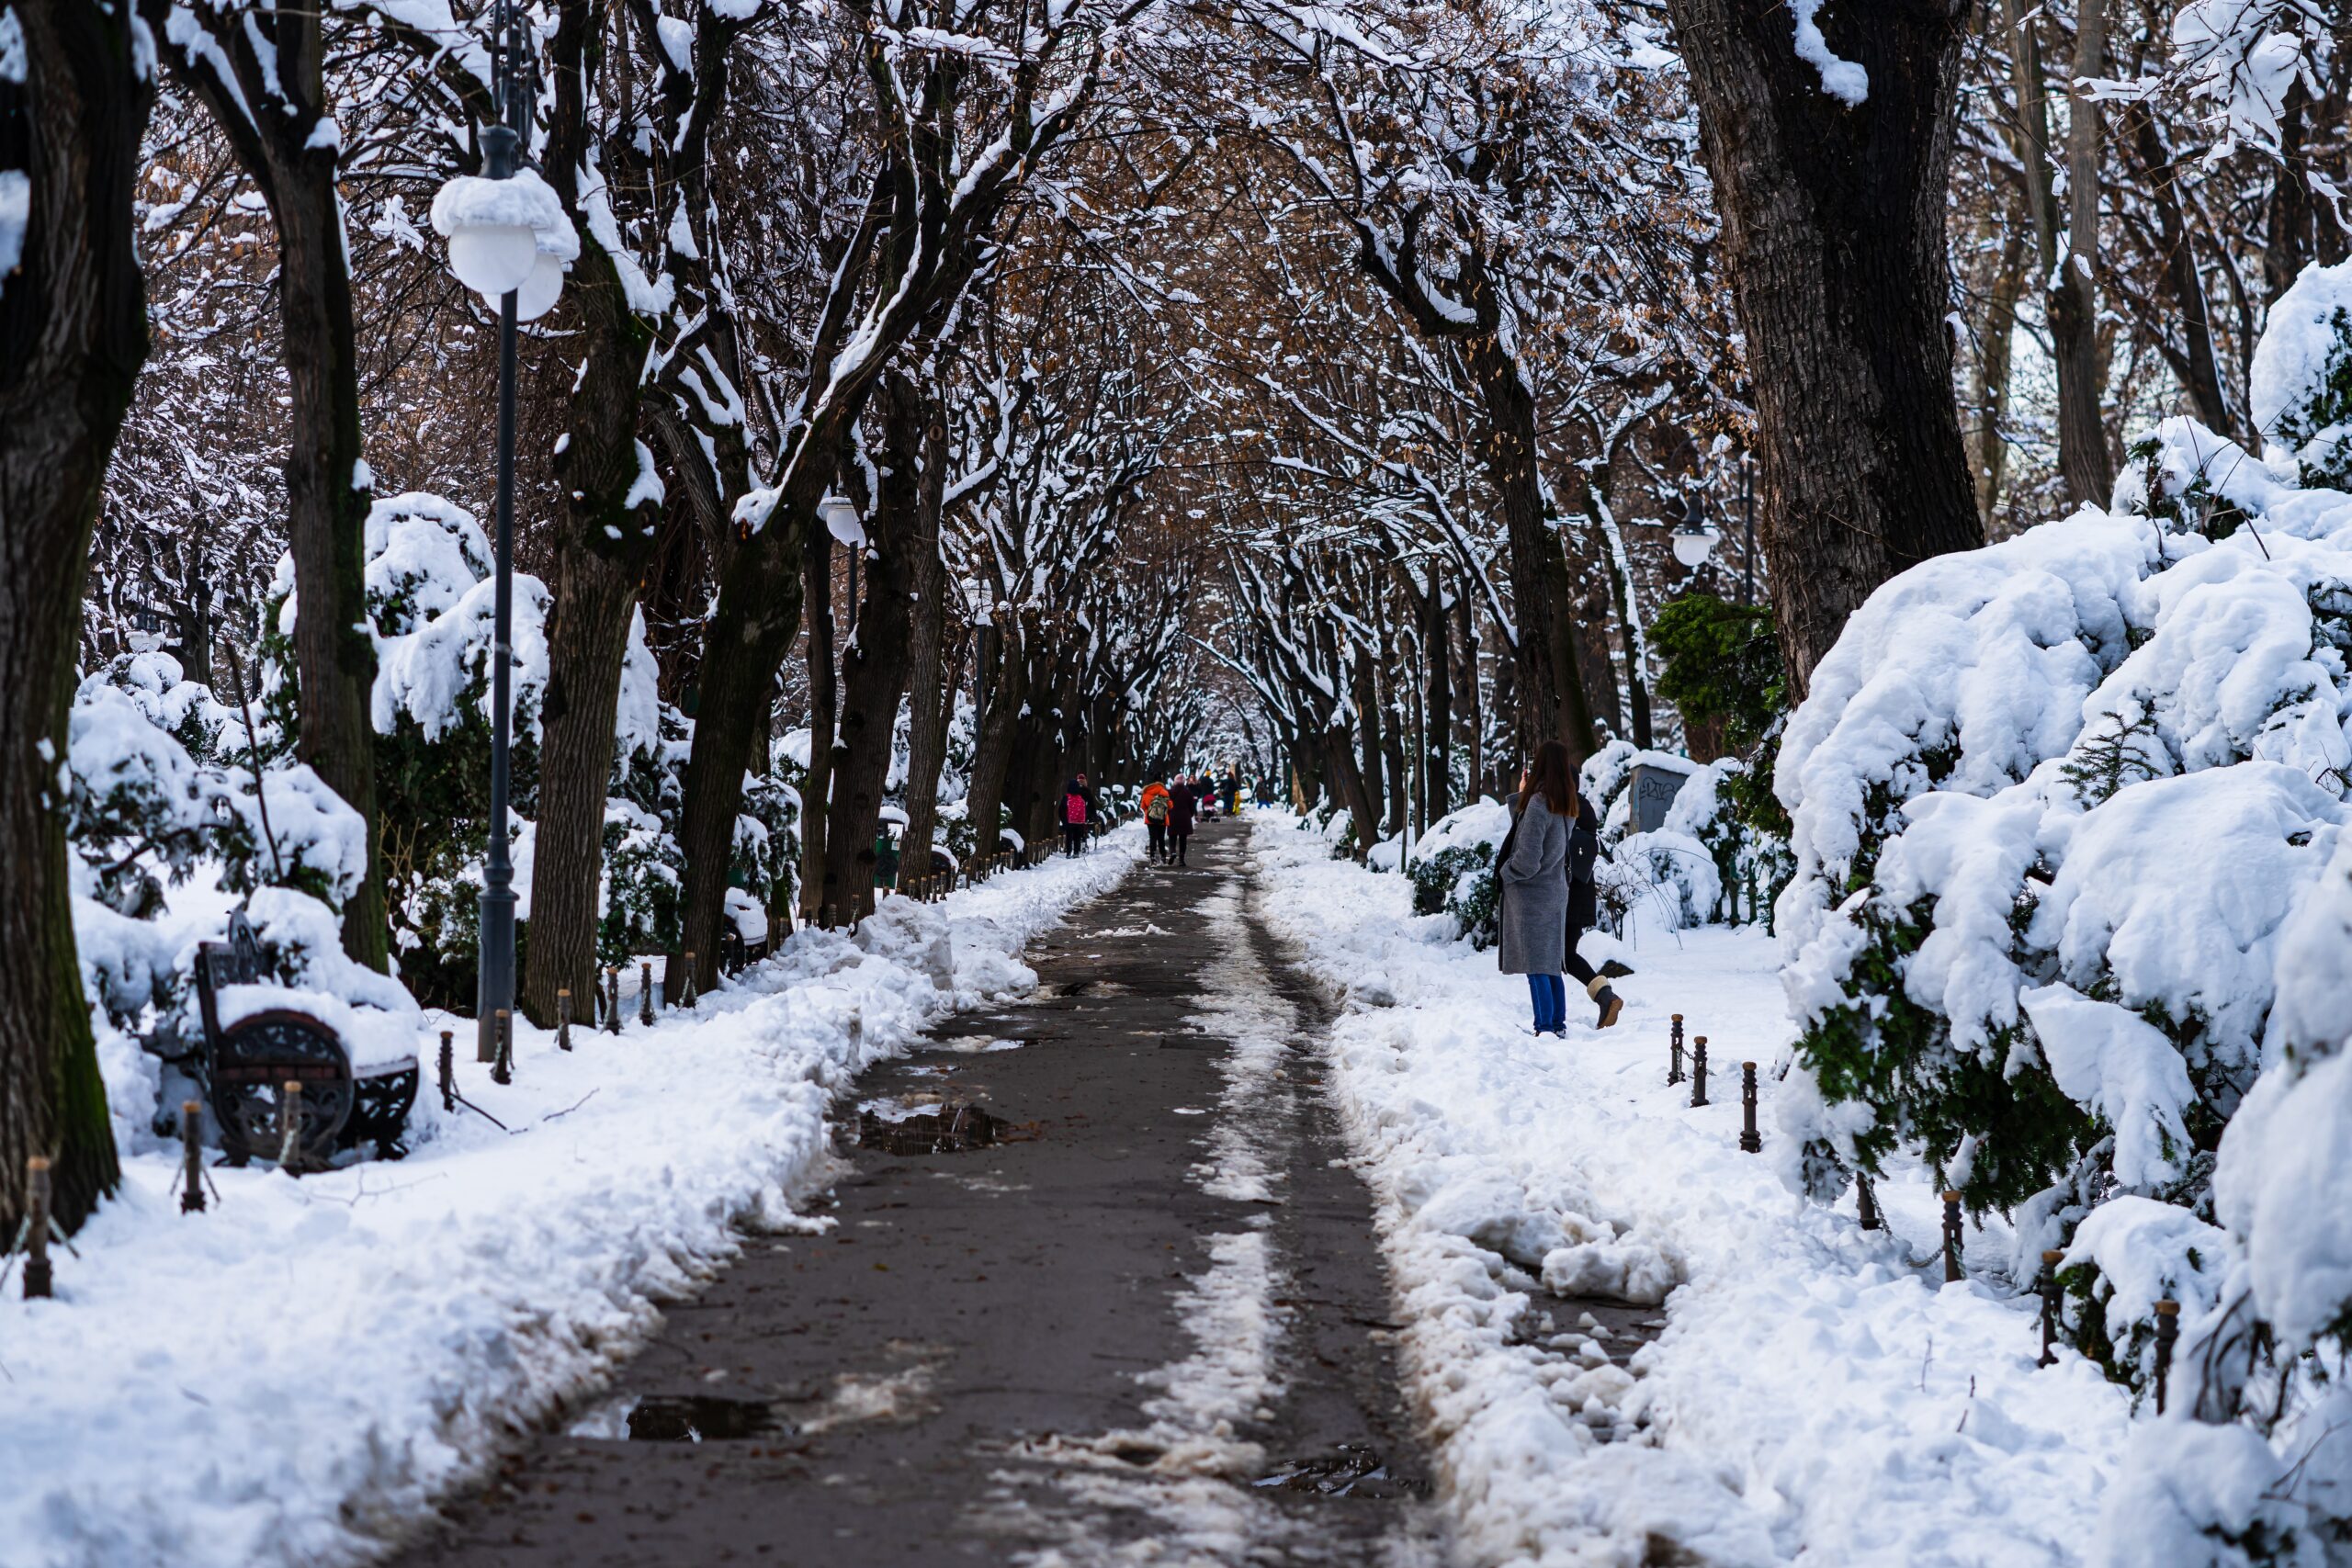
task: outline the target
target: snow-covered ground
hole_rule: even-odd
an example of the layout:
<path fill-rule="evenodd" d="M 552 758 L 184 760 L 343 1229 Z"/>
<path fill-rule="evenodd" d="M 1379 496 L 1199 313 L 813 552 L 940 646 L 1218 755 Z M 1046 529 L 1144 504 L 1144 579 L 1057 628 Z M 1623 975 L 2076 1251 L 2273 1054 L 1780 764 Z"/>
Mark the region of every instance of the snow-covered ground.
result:
<path fill-rule="evenodd" d="M 596 1386 L 657 1322 L 660 1303 L 690 1290 L 733 1253 L 742 1224 L 791 1224 L 795 1190 L 823 1175 L 830 1097 L 871 1061 L 902 1049 L 938 1014 L 1035 985 L 1017 954 L 1035 934 L 1125 874 L 1142 849 L 1141 826 L 1129 826 L 1086 856 L 1004 875 L 932 907 L 895 899 L 854 936 L 808 931 L 698 1008 L 616 1037 L 582 1031 L 570 1055 L 547 1032 L 522 1030 L 512 1086 L 492 1085 L 462 1034 L 458 1090 L 509 1129 L 466 1111 L 445 1118 L 428 1082 L 417 1120 L 426 1134 L 411 1157 L 293 1179 L 262 1168 L 214 1171 L 220 1201 L 200 1216 L 178 1213 L 171 1150 L 130 1156 L 123 1190 L 59 1258 L 57 1300 L 0 1303 L 0 1563 L 8 1568 L 330 1564 L 366 1560 L 436 1495 L 480 1468 L 511 1436 Z"/>
<path fill-rule="evenodd" d="M 1815 1568 L 1998 1568 L 2084 1562 L 2127 1431 L 2127 1395 L 2076 1356 L 2041 1371 L 2034 1302 L 1986 1276 L 2010 1251 L 2005 1235 L 1978 1235 L 1967 1253 L 1975 1279 L 1946 1286 L 1937 1251 L 1939 1207 L 1927 1173 L 1913 1168 L 1880 1187 L 1892 1233 L 1863 1233 L 1852 1213 L 1806 1205 L 1782 1185 L 1771 1156 L 1740 1152 L 1739 1063 L 1759 1063 L 1765 1137 L 1776 1138 L 1774 1072 L 1792 1036 L 1771 940 L 1756 932 L 1635 931 L 1621 1024 L 1602 1034 L 1572 987 L 1567 1041 L 1533 1038 L 1524 983 L 1451 935 L 1449 917 L 1412 917 L 1407 881 L 1329 860 L 1322 839 L 1271 817 L 1255 822 L 1266 919 L 1348 1003 L 1332 1037 L 1333 1082 L 1377 1205 L 1382 1239 L 1406 1315 L 1405 1375 L 1432 1432 L 1442 1495 L 1466 1562 L 1610 1565 L 1671 1561 L 1670 1542 L 1716 1568 L 1791 1562 Z M 1666 1329 L 1628 1376 L 1589 1348 L 1554 1292 L 1656 1300 L 1666 1290 Z M 1670 1012 L 1710 1039 L 1712 1106 L 1690 1110 L 1688 1086 L 1666 1087 Z"/>

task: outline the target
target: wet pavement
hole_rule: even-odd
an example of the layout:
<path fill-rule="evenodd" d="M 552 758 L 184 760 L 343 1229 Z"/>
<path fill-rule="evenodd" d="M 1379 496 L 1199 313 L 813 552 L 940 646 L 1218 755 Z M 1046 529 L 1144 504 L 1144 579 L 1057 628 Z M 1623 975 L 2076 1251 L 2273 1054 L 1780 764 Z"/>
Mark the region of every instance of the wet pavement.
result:
<path fill-rule="evenodd" d="M 1206 823 L 1185 869 L 1141 868 L 1030 951 L 1039 992 L 1020 1005 L 944 1021 L 928 1048 L 869 1072 L 836 1119 L 839 1178 L 812 1233 L 751 1236 L 740 1260 L 668 1320 L 605 1394 L 526 1446 L 483 1487 L 449 1505 L 443 1528 L 399 1561 L 410 1565 L 797 1564 L 1434 1564 L 1442 1562 L 1423 1457 L 1397 1394 L 1390 1303 L 1363 1191 L 1321 1092 L 1324 1006 L 1265 934 L 1250 903 L 1245 829 Z"/>

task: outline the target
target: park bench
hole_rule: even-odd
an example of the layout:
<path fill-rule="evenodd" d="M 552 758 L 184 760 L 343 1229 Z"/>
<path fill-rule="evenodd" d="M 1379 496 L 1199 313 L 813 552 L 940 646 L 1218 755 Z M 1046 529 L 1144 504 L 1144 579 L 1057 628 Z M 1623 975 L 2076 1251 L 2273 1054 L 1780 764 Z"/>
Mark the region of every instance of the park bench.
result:
<path fill-rule="evenodd" d="M 197 956 L 196 976 L 204 1037 L 194 1068 L 213 1113 L 223 1150 L 232 1165 L 243 1165 L 256 1153 L 274 1158 L 283 1151 L 285 1085 L 301 1084 L 299 1156 L 304 1166 L 322 1166 L 334 1153 L 369 1139 L 379 1157 L 399 1158 L 406 1152 L 401 1141 L 418 1089 L 419 1069 L 414 1052 L 376 1045 L 356 1062 L 351 1047 L 330 1026 L 294 1007 L 241 1007 L 228 1026 L 221 1023 L 224 994 L 233 987 L 277 987 L 266 971 L 260 944 L 243 913 L 231 917 L 227 941 L 202 942 Z"/>

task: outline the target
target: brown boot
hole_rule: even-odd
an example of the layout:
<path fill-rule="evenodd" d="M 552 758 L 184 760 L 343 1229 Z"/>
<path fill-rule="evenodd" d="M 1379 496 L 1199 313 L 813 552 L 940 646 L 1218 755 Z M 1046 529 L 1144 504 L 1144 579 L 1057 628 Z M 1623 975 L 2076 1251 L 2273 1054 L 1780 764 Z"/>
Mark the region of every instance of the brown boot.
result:
<path fill-rule="evenodd" d="M 1597 1004 L 1599 1010 L 1596 1027 L 1604 1029 L 1613 1026 L 1617 1022 L 1623 1009 L 1623 1001 L 1614 992 L 1605 976 L 1597 976 L 1587 986 L 1589 998 Z"/>

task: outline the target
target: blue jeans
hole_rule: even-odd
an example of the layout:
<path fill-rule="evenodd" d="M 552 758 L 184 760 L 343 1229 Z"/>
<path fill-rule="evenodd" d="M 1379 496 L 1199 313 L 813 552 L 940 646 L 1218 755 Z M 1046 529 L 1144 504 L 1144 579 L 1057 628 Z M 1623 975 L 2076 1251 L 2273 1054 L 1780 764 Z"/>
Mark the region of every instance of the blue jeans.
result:
<path fill-rule="evenodd" d="M 1564 1031 L 1566 1017 L 1566 991 L 1563 977 L 1557 974 L 1531 974 L 1526 976 L 1530 988 L 1533 1010 L 1535 1030 L 1540 1032 Z"/>

